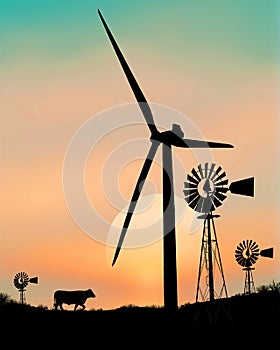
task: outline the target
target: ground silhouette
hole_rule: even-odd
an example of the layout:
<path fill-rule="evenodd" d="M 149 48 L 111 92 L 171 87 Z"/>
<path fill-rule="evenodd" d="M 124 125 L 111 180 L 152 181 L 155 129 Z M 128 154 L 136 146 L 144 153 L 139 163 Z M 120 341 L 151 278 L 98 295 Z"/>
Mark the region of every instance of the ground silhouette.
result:
<path fill-rule="evenodd" d="M 96 344 L 103 344 L 102 347 L 115 346 L 125 348 L 137 348 L 142 346 L 148 349 L 169 344 L 174 349 L 186 347 L 188 343 L 196 342 L 198 346 L 211 345 L 220 348 L 225 348 L 225 344 L 240 346 L 262 346 L 269 347 L 279 342 L 280 320 L 280 291 L 266 291 L 249 295 L 238 295 L 233 297 L 207 302 L 181 305 L 178 311 L 176 322 L 169 322 L 164 308 L 153 306 L 149 307 L 125 306 L 112 310 L 56 310 L 10 302 L 2 303 L 0 307 L 1 340 L 13 342 L 12 333 L 27 343 L 26 348 L 37 348 L 39 343 L 51 346 L 55 348 L 78 345 L 92 344 L 92 348 L 102 348 Z M 40 342 L 35 345 L 32 341 L 33 336 Z"/>

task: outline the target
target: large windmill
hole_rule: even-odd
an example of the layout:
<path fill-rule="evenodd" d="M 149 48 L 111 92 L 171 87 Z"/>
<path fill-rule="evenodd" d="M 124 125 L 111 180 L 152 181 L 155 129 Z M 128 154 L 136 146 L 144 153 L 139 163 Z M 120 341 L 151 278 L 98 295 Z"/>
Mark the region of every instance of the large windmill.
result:
<path fill-rule="evenodd" d="M 170 316 L 178 310 L 177 287 L 176 247 L 175 222 L 175 211 L 173 181 L 172 147 L 189 148 L 233 148 L 233 146 L 226 143 L 210 142 L 206 141 L 185 139 L 183 132 L 178 124 L 173 124 L 171 130 L 160 132 L 156 127 L 151 109 L 144 95 L 114 38 L 99 9 L 98 13 L 115 52 L 124 72 L 147 124 L 151 134 L 150 138 L 151 144 L 150 148 L 137 181 L 123 226 L 113 260 L 112 265 L 114 265 L 118 257 L 134 211 L 146 178 L 158 148 L 162 145 L 162 171 L 163 221 L 163 253 L 164 285 L 164 305 L 167 312 Z"/>
<path fill-rule="evenodd" d="M 197 169 L 192 169 L 190 174 L 187 175 L 183 190 L 186 201 L 191 208 L 197 212 L 203 214 L 197 217 L 203 219 L 204 223 L 201 248 L 198 277 L 196 296 L 196 303 L 201 295 L 202 301 L 212 301 L 216 298 L 227 297 L 227 292 L 223 269 L 214 220 L 221 216 L 213 213 L 216 209 L 221 206 L 226 198 L 228 192 L 245 196 L 254 197 L 254 176 L 229 183 L 225 172 L 220 165 L 217 167 L 215 163 L 198 164 Z M 215 284 L 215 277 L 221 277 L 221 286 L 218 292 Z M 205 274 L 205 279 L 201 279 L 203 274 Z"/>

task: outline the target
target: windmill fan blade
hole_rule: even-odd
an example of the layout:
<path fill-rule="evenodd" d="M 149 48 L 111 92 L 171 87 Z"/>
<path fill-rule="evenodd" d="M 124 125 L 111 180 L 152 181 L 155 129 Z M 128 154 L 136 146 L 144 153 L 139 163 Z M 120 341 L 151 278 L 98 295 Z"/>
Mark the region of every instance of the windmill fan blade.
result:
<path fill-rule="evenodd" d="M 186 197 L 194 193 L 198 192 L 197 189 L 186 189 L 184 190 L 183 191 L 183 192 Z"/>
<path fill-rule="evenodd" d="M 98 13 L 109 38 L 124 72 L 132 90 L 140 108 L 142 112 L 147 123 L 152 135 L 159 132 L 156 128 L 151 110 L 143 93 L 134 76 L 123 55 L 120 49 L 109 28 L 99 9 L 98 8 Z"/>
<path fill-rule="evenodd" d="M 216 182 L 220 180 L 226 176 L 226 173 L 224 172 L 218 176 L 215 180 L 214 182 L 216 183 Z"/>
<path fill-rule="evenodd" d="M 222 205 L 222 201 L 221 203 L 215 196 L 214 198 L 212 198 L 213 203 L 215 207 L 218 207 Z"/>
<path fill-rule="evenodd" d="M 188 182 L 184 182 L 185 189 L 186 188 L 192 189 L 196 189 L 197 188 L 197 184 L 190 183 Z"/>
<path fill-rule="evenodd" d="M 199 197 L 198 191 L 196 189 L 195 192 L 192 193 L 187 197 L 185 199 L 187 203 L 191 203 L 196 197 Z"/>
<path fill-rule="evenodd" d="M 195 178 L 188 174 L 187 176 L 187 180 L 188 180 L 193 183 L 197 185 L 199 183 L 200 179 L 198 180 L 195 179 Z"/>
<path fill-rule="evenodd" d="M 208 175 L 208 163 L 205 163 L 205 177 L 209 176 Z"/>
<path fill-rule="evenodd" d="M 223 186 L 227 185 L 228 183 L 228 179 L 224 180 L 218 183 L 216 183 L 216 182 L 215 180 L 215 185 L 216 187 Z"/>
<path fill-rule="evenodd" d="M 248 178 L 233 182 L 230 184 L 229 189 L 231 193 L 254 197 L 254 177 L 249 177 L 251 178 Z"/>
<path fill-rule="evenodd" d="M 130 222 L 142 189 L 146 178 L 157 150 L 159 146 L 159 142 L 157 141 L 152 141 L 152 145 L 151 146 L 148 154 L 146 158 L 140 174 L 135 187 L 129 207 L 125 220 L 116 250 L 113 261 L 112 266 L 114 265 L 116 261 L 123 243 L 125 236 L 127 230 Z"/>
<path fill-rule="evenodd" d="M 218 175 L 222 169 L 222 168 L 220 165 L 216 170 L 215 172 L 214 170 L 214 173 L 211 178 L 212 181 L 215 181 L 215 179 Z"/>
<path fill-rule="evenodd" d="M 249 259 L 251 263 L 251 264 L 255 264 L 258 259 L 258 255 L 252 255 Z"/>
<path fill-rule="evenodd" d="M 251 246 L 252 255 L 253 254 L 257 254 L 258 256 L 260 252 L 258 246 L 254 247 Z"/>
<path fill-rule="evenodd" d="M 200 200 L 200 196 L 198 194 L 190 203 L 189 201 L 189 206 L 193 209 L 195 209 L 196 205 L 197 205 L 199 200 Z"/>
<path fill-rule="evenodd" d="M 217 197 L 220 201 L 224 201 L 227 197 L 223 194 L 218 192 L 215 192 L 215 197 Z"/>
<path fill-rule="evenodd" d="M 266 248 L 268 249 L 264 249 L 260 251 L 260 255 L 264 257 L 273 258 L 273 248 Z"/>
<path fill-rule="evenodd" d="M 250 241 L 251 249 L 254 250 L 252 249 L 257 249 L 258 251 L 258 244 L 257 243 L 252 241 L 251 239 Z"/>
<path fill-rule="evenodd" d="M 201 176 L 200 178 L 199 176 L 194 168 L 191 170 L 192 174 L 196 177 L 197 181 L 198 179 L 197 183 L 201 180 Z"/>
<path fill-rule="evenodd" d="M 200 165 L 199 163 L 198 168 L 201 178 L 204 178 L 203 171 L 201 164 Z"/>
<path fill-rule="evenodd" d="M 211 176 L 216 164 L 214 163 L 212 163 L 209 171 L 208 178 L 211 178 Z"/>
<path fill-rule="evenodd" d="M 236 254 L 240 254 L 241 255 L 243 250 L 239 245 L 236 249 Z"/>
<path fill-rule="evenodd" d="M 216 187 L 215 189 L 215 193 L 218 192 L 227 193 L 229 189 L 224 187 Z"/>

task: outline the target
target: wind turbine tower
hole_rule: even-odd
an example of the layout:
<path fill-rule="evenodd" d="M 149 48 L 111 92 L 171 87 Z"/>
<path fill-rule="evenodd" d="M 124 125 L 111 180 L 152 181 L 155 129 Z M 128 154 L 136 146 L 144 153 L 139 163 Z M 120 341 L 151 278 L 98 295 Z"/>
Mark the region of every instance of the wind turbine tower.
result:
<path fill-rule="evenodd" d="M 107 34 L 117 57 L 134 95 L 150 131 L 150 148 L 135 186 L 116 249 L 112 264 L 114 265 L 118 257 L 134 211 L 157 150 L 161 145 L 162 155 L 162 188 L 163 204 L 162 208 L 163 216 L 163 267 L 164 289 L 164 306 L 167 312 L 168 317 L 172 319 L 176 313 L 178 308 L 177 283 L 176 246 L 175 212 L 173 179 L 173 170 L 172 151 L 174 147 L 185 148 L 233 148 L 231 144 L 199 140 L 193 140 L 184 138 L 184 133 L 181 129 L 180 125 L 173 123 L 171 130 L 160 132 L 155 124 L 152 111 L 143 93 L 121 51 L 108 26 L 99 9 L 98 13 Z"/>

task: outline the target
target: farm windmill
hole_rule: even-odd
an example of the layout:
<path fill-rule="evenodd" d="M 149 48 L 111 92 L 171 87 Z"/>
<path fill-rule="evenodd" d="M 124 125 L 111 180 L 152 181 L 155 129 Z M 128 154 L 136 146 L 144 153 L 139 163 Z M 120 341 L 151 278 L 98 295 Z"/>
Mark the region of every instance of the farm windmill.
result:
<path fill-rule="evenodd" d="M 238 264 L 242 266 L 245 273 L 245 277 L 244 294 L 250 294 L 255 292 L 255 287 L 252 272 L 253 268 L 252 265 L 255 264 L 259 257 L 260 256 L 271 258 L 273 258 L 273 248 L 269 248 L 260 250 L 256 242 L 246 239 L 248 240 L 240 242 L 235 251 L 235 258 Z"/>
<path fill-rule="evenodd" d="M 163 195 L 163 252 L 164 284 L 164 306 L 168 313 L 173 314 L 178 309 L 177 290 L 176 244 L 175 227 L 175 211 L 173 181 L 172 156 L 172 147 L 189 148 L 233 148 L 231 144 L 185 139 L 183 132 L 178 124 L 173 124 L 172 129 L 161 133 L 156 127 L 151 109 L 144 95 L 114 38 L 99 9 L 98 13 L 115 52 L 120 63 L 147 124 L 151 134 L 150 138 L 151 144 L 150 148 L 137 181 L 123 226 L 113 260 L 112 265 L 114 265 L 118 257 L 136 205 L 156 153 L 160 145 L 162 146 L 162 163 Z"/>
<path fill-rule="evenodd" d="M 20 294 L 20 302 L 23 304 L 26 302 L 25 295 L 26 288 L 29 282 L 30 283 L 38 284 L 38 277 L 29 278 L 27 273 L 23 272 L 18 272 L 14 277 L 14 286 L 19 290 Z"/>
<path fill-rule="evenodd" d="M 220 298 L 224 294 L 227 298 L 227 292 L 220 253 L 215 226 L 214 219 L 221 216 L 213 213 L 215 209 L 221 206 L 223 201 L 227 198 L 227 192 L 252 197 L 254 196 L 254 178 L 252 177 L 236 181 L 229 184 L 229 180 L 226 177 L 226 172 L 222 170 L 221 166 L 216 167 L 216 163 L 199 164 L 197 170 L 193 168 L 187 176 L 184 186 L 184 190 L 185 200 L 192 209 L 199 213 L 203 214 L 197 217 L 204 220 L 200 257 L 196 296 L 196 303 L 200 294 L 203 301 L 209 300 L 213 301 L 216 297 Z M 214 272 L 218 271 L 221 282 L 221 287 L 218 293 L 215 289 Z M 201 278 L 204 271 L 206 276 L 205 285 L 201 286 Z"/>

